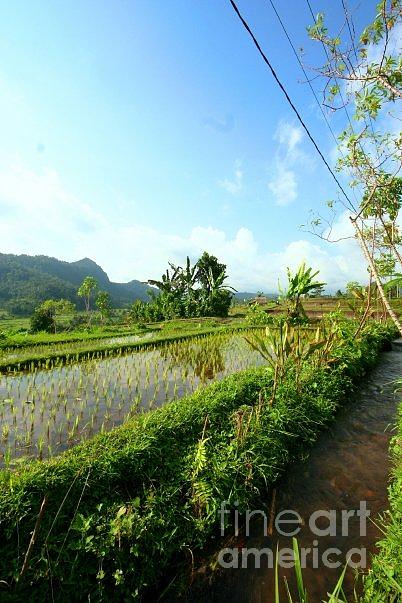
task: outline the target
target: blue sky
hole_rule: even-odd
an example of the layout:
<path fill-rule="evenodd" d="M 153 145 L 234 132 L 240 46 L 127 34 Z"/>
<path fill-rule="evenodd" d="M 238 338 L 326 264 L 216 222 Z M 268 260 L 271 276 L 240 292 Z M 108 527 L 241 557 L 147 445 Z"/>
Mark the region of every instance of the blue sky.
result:
<path fill-rule="evenodd" d="M 332 289 L 365 275 L 365 267 L 353 243 L 331 246 L 298 229 L 308 219 L 309 213 L 337 195 L 336 188 L 226 0 L 29 0 L 14 0 L 0 6 L 0 170 L 1 252 L 51 255 L 71 261 L 88 255 L 103 267 L 113 280 L 145 279 L 159 276 L 169 260 L 180 262 L 189 253 L 194 259 L 204 248 L 228 263 L 232 284 L 238 288 L 273 290 L 286 265 L 295 266 L 304 258 L 320 270 Z M 306 84 L 299 83 L 304 78 L 267 0 L 239 0 L 239 5 L 326 155 L 334 158 L 334 143 Z M 322 47 L 307 40 L 306 27 L 311 21 L 305 0 L 275 3 L 297 47 L 303 47 L 307 66 L 323 63 Z M 312 1 L 313 10 L 325 12 L 330 26 L 336 28 L 343 22 L 341 0 Z M 357 30 L 374 16 L 375 1 L 364 0 L 354 17 Z M 330 120 L 337 133 L 344 125 L 343 115 L 335 115 Z M 341 231 L 347 230 L 347 221 L 341 215 L 337 227 Z"/>

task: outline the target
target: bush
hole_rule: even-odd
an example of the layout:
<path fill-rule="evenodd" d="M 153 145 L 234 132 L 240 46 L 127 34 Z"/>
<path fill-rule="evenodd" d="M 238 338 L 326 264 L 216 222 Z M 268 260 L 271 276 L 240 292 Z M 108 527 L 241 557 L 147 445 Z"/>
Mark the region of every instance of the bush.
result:
<path fill-rule="evenodd" d="M 278 386 L 273 407 L 269 403 L 273 375 L 265 367 L 233 375 L 188 397 L 133 419 L 122 427 L 115 429 L 48 461 L 21 465 L 15 473 L 0 473 L 0 537 L 3 544 L 0 559 L 0 578 L 10 585 L 1 600 L 49 599 L 54 588 L 60 601 L 75 599 L 78 585 L 81 599 L 102 600 L 138 599 L 164 575 L 172 562 L 176 563 L 184 551 L 200 549 L 218 526 L 217 512 L 222 501 L 239 502 L 239 510 L 244 511 L 257 496 L 264 495 L 292 460 L 299 458 L 316 439 L 320 430 L 334 418 L 337 408 L 348 399 L 356 381 L 376 360 L 382 345 L 389 335 L 386 328 L 379 326 L 363 336 L 360 341 L 346 346 L 331 370 L 305 365 L 297 385 L 292 369 Z M 16 581 L 43 499 L 46 503 L 29 565 L 22 579 Z"/>
<path fill-rule="evenodd" d="M 272 324 L 274 318 L 271 316 L 263 309 L 256 303 L 254 303 L 249 306 L 244 320 L 249 324 L 255 326 L 261 325 L 262 326 Z"/>
<path fill-rule="evenodd" d="M 378 543 L 379 553 L 373 557 L 372 566 L 368 574 L 364 579 L 364 590 L 362 601 L 369 603 L 375 601 L 379 603 L 396 602 L 402 600 L 402 403 L 399 409 L 398 433 L 391 441 L 390 449 L 394 464 L 393 477 L 389 490 L 390 511 L 385 516 L 386 520 L 383 526 L 385 533 L 385 538 Z"/>
<path fill-rule="evenodd" d="M 54 316 L 46 310 L 42 308 L 37 308 L 31 317 L 30 322 L 30 329 L 31 333 L 35 333 L 44 331 L 47 332 L 54 332 Z"/>

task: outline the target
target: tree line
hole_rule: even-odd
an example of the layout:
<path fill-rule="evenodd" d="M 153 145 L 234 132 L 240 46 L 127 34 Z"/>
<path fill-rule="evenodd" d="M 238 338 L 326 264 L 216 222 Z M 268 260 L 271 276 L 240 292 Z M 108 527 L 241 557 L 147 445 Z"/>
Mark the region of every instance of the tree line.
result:
<path fill-rule="evenodd" d="M 193 264 L 188 256 L 184 267 L 175 265 L 169 261 L 169 267 L 159 280 L 149 279 L 148 283 L 158 289 L 158 293 L 151 292 L 151 301 L 147 303 L 137 300 L 130 309 L 130 316 L 136 322 L 149 322 L 179 318 L 205 317 L 210 316 L 227 317 L 235 289 L 229 286 L 225 282 L 228 278 L 226 265 L 222 263 L 214 256 L 204 252 L 200 258 Z"/>
<path fill-rule="evenodd" d="M 178 318 L 187 318 L 211 316 L 227 317 L 233 296 L 234 289 L 226 284 L 227 276 L 227 266 L 205 251 L 200 258 L 193 264 L 188 256 L 184 268 L 171 262 L 160 280 L 149 279 L 148 283 L 156 289 L 150 293 L 150 300 L 146 302 L 139 300 L 135 301 L 128 312 L 128 319 L 133 322 L 153 322 Z M 77 296 L 83 300 L 86 315 L 81 319 L 85 326 L 90 326 L 94 318 L 94 308 L 102 325 L 110 319 L 113 311 L 111 296 L 108 292 L 99 289 L 98 281 L 92 276 L 86 276 L 77 290 Z M 44 331 L 56 333 L 61 316 L 73 316 L 76 310 L 75 304 L 68 299 L 47 299 L 35 309 L 31 319 L 31 332 Z"/>

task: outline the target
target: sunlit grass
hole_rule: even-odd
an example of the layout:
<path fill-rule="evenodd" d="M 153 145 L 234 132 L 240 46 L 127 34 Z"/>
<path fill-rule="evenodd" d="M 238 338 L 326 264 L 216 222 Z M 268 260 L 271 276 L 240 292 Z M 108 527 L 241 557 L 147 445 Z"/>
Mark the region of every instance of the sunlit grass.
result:
<path fill-rule="evenodd" d="M 173 341 L 163 346 L 128 355 L 121 352 L 115 356 L 101 360 L 93 359 L 85 362 L 43 370 L 35 368 L 30 372 L 5 375 L 0 380 L 0 447 L 5 465 L 18 457 L 48 457 L 85 439 L 122 423 L 136 413 L 147 410 L 194 391 L 197 387 L 210 381 L 264 362 L 259 353 L 251 350 L 242 335 L 219 334 L 182 341 Z"/>

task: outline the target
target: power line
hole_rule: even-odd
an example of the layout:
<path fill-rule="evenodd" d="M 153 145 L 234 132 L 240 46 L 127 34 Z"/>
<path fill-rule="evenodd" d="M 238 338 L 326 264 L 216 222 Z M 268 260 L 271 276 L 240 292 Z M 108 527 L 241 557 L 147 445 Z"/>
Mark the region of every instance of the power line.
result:
<path fill-rule="evenodd" d="M 257 40 L 249 26 L 241 14 L 234 0 L 230 0 L 232 7 L 237 15 L 243 26 L 249 34 L 253 41 L 253 42 L 262 58 L 268 67 L 276 82 L 285 96 L 286 99 L 302 126 L 331 175 L 352 209 L 354 209 L 353 204 L 321 151 L 302 118 L 298 110 L 291 99 L 285 88 L 279 79 L 269 60 L 261 48 Z"/>
<path fill-rule="evenodd" d="M 356 61 L 356 66 L 358 66 L 359 61 L 354 39 L 355 34 L 355 30 L 353 22 L 352 17 L 349 13 L 345 0 L 341 0 L 342 6 L 345 16 L 347 26 L 352 46 L 353 51 Z M 370 113 L 368 116 L 371 131 L 373 136 L 373 140 L 375 140 L 375 135 L 373 123 Z M 378 146 L 375 144 L 375 148 L 378 161 L 379 161 L 379 155 Z M 366 117 L 364 120 L 366 125 L 367 125 Z"/>
<path fill-rule="evenodd" d="M 301 60 L 294 45 L 283 21 L 282 20 L 274 3 L 273 0 L 268 0 L 282 28 L 303 73 L 310 88 L 316 102 L 319 107 L 324 119 L 327 126 L 336 144 L 339 145 L 338 140 L 330 124 L 326 114 L 322 106 L 312 85 L 307 73 Z M 355 200 L 357 203 L 357 196 L 353 188 L 352 191 Z M 340 153 L 344 159 L 343 151 L 340 148 Z"/>
<path fill-rule="evenodd" d="M 355 131 L 349 112 L 347 108 L 347 104 L 343 96 L 337 77 L 333 75 L 334 80 L 339 92 L 343 108 L 347 117 L 351 131 L 355 136 Z M 349 20 L 347 8 L 344 0 L 341 0 L 343 9 L 344 10 L 347 26 L 351 39 L 352 47 L 357 61 L 358 60 L 352 32 L 353 24 L 352 22 L 352 28 Z M 321 39 L 321 43 L 327 59 L 328 64 L 330 67 L 331 60 L 325 43 Z M 315 23 L 318 23 L 313 11 L 309 0 L 306 0 L 310 13 Z M 359 140 L 358 144 L 367 162 L 370 164 L 362 144 Z M 374 142 L 375 140 L 375 135 L 372 121 L 369 115 L 370 124 Z M 378 145 L 375 143 L 375 151 L 379 161 L 379 154 Z M 367 128 L 367 122 L 365 117 L 364 120 Z"/>
<path fill-rule="evenodd" d="M 330 131 L 335 142 L 338 143 L 336 136 L 333 131 L 323 108 L 318 98 L 299 56 L 287 30 L 272 0 L 268 0 L 281 26 L 290 45 L 309 86 L 314 97 L 320 109 L 324 119 Z"/>
<path fill-rule="evenodd" d="M 336 76 L 334 76 L 334 80 L 337 87 L 338 87 L 340 96 L 342 103 L 342 105 L 348 119 L 349 124 L 353 132 L 353 125 L 346 105 L 346 101 L 344 100 L 340 86 Z M 327 48 L 322 40 L 321 39 L 321 43 L 323 47 L 328 63 L 329 66 L 330 64 L 330 56 L 329 56 Z M 309 0 L 306 0 L 310 13 L 315 23 L 317 22 Z"/>

